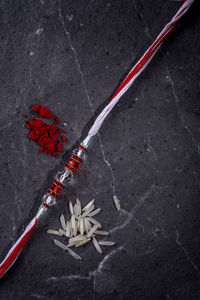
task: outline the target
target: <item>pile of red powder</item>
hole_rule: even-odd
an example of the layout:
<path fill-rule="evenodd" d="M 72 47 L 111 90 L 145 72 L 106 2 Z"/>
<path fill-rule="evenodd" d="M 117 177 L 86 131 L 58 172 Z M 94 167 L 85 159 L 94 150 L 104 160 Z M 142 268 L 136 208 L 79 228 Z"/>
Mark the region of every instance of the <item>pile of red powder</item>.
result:
<path fill-rule="evenodd" d="M 55 157 L 57 153 L 63 150 L 62 148 L 62 144 L 66 142 L 67 140 L 66 136 L 61 134 L 61 132 L 65 133 L 65 131 L 57 126 L 57 124 L 61 121 L 57 118 L 55 118 L 53 124 L 46 124 L 42 119 L 32 116 L 29 121 L 26 121 L 26 128 L 30 131 L 29 136 L 29 140 L 31 140 L 35 141 L 39 144 L 41 148 L 37 151 L 40 152 L 45 152 L 46 155 L 51 155 Z M 38 113 L 41 118 L 46 119 L 51 119 L 53 116 L 52 112 L 46 107 L 38 104 L 33 106 L 32 110 L 34 111 L 32 112 Z M 60 135 L 61 135 L 61 139 L 60 140 L 58 139 Z M 24 117 L 28 117 L 25 114 Z"/>

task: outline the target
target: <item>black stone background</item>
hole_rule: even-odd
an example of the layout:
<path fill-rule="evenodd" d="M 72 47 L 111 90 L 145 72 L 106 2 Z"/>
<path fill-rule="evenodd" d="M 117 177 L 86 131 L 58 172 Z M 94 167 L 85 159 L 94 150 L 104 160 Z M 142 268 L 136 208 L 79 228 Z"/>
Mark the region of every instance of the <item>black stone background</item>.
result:
<path fill-rule="evenodd" d="M 95 137 L 79 173 L 52 210 L 42 220 L 14 266 L 0 281 L 0 299 L 32 299 L 107 299 L 200 299 L 200 221 L 199 187 L 200 163 L 200 102 L 199 66 L 200 58 L 200 30 L 199 1 L 197 0 L 178 25 L 175 32 L 168 39 L 145 71 L 116 106 L 101 129 L 99 137 Z M 132 66 L 178 9 L 182 1 L 149 0 L 69 1 L 2 1 L 0 3 L 0 67 L 0 169 L 0 229 L 0 258 L 3 259 L 9 249 L 34 215 L 46 188 L 72 149 L 86 133 L 94 118 Z M 95 252 L 91 244 L 77 251 L 83 257 L 83 261 L 76 261 L 52 243 L 52 237 L 44 232 L 49 228 L 59 228 L 59 217 L 62 212 L 68 217 L 67 203 L 70 198 L 73 202 L 78 196 L 84 204 L 94 197 L 98 206 L 103 209 L 98 218 L 106 229 L 111 230 L 111 237 L 116 243 L 115 247 L 104 249 L 103 256 Z M 54 158 L 37 153 L 38 145 L 27 141 L 27 131 L 24 126 L 23 113 L 30 114 L 31 106 L 37 103 L 47 105 L 60 119 L 68 121 L 67 132 L 68 141 L 64 154 Z M 114 207 L 112 197 L 115 192 L 124 208 L 118 213 Z"/>

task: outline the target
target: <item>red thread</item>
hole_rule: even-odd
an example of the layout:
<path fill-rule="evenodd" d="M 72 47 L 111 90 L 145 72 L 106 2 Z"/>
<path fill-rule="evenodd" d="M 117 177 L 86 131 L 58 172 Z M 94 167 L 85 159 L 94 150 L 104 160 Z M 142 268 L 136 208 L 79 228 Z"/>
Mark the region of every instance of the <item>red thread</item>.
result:
<path fill-rule="evenodd" d="M 17 241 L 14 248 L 7 258 L 2 264 L 1 262 L 0 269 L 0 279 L 12 265 L 15 261 L 19 255 L 22 250 L 24 246 L 28 240 L 32 232 L 33 232 L 37 225 L 37 219 L 35 219 L 35 221 L 31 228 L 27 231 L 23 237 Z"/>
<path fill-rule="evenodd" d="M 54 183 L 60 187 L 60 188 L 64 189 L 64 185 L 62 183 L 55 179 L 54 182 Z"/>
<path fill-rule="evenodd" d="M 49 188 L 47 192 L 51 195 L 56 198 L 59 196 L 51 190 Z"/>
<path fill-rule="evenodd" d="M 64 165 L 64 166 L 74 173 L 77 171 L 67 163 Z"/>
<path fill-rule="evenodd" d="M 47 207 L 45 208 L 50 208 L 49 204 L 48 206 L 45 202 L 41 203 L 43 204 L 43 206 Z"/>
<path fill-rule="evenodd" d="M 84 146 L 80 145 L 79 144 L 79 148 L 83 149 L 85 152 L 87 150 Z"/>

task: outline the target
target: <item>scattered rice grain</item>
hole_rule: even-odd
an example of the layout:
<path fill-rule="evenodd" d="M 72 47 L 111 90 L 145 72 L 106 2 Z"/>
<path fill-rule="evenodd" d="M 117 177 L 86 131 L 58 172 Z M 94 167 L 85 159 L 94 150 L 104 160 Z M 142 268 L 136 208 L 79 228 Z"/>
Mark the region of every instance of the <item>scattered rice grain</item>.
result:
<path fill-rule="evenodd" d="M 95 199 L 92 199 L 83 209 L 83 211 L 85 211 L 91 206 L 94 204 Z"/>
<path fill-rule="evenodd" d="M 87 243 L 91 240 L 90 238 L 86 238 L 86 239 L 79 242 L 75 244 L 75 247 L 79 247 Z"/>
<path fill-rule="evenodd" d="M 74 213 L 74 211 L 73 206 L 71 201 L 69 201 L 69 209 L 72 216 Z"/>
<path fill-rule="evenodd" d="M 115 242 L 111 241 L 99 241 L 99 245 L 106 246 L 111 246 L 115 245 Z"/>
<path fill-rule="evenodd" d="M 66 237 L 68 237 L 68 239 L 71 235 L 71 225 L 69 221 L 67 221 L 66 230 Z"/>
<path fill-rule="evenodd" d="M 104 236 L 109 235 L 109 232 L 105 231 L 104 231 L 96 230 L 94 233 L 98 235 L 106 235 Z"/>
<path fill-rule="evenodd" d="M 76 236 L 77 234 L 78 229 L 77 226 L 78 222 L 75 220 L 75 227 L 73 231 L 73 235 Z"/>
<path fill-rule="evenodd" d="M 83 235 L 84 233 L 84 225 L 83 218 L 81 218 L 80 221 L 80 234 Z"/>
<path fill-rule="evenodd" d="M 116 195 L 114 195 L 113 198 L 113 200 L 115 204 L 116 209 L 119 211 L 121 208 L 120 201 Z"/>
<path fill-rule="evenodd" d="M 88 219 L 86 218 L 84 218 L 84 222 L 86 234 L 87 232 L 87 235 L 92 227 Z"/>
<path fill-rule="evenodd" d="M 101 228 L 101 224 L 96 220 L 90 217 L 88 217 L 84 219 L 86 220 L 86 219 L 93 224 L 98 224 L 99 226 L 99 228 Z"/>
<path fill-rule="evenodd" d="M 101 210 L 99 207 L 98 209 L 97 209 L 94 211 L 88 214 L 88 217 L 92 217 L 99 213 Z"/>
<path fill-rule="evenodd" d="M 74 206 L 74 213 L 76 218 L 78 219 L 78 208 L 76 203 Z"/>
<path fill-rule="evenodd" d="M 60 236 L 64 235 L 63 234 L 56 230 L 49 229 L 49 231 L 48 229 L 46 233 L 55 235 Z"/>
<path fill-rule="evenodd" d="M 102 253 L 102 251 L 101 247 L 100 247 L 98 242 L 95 238 L 94 236 L 92 239 L 93 244 L 97 251 L 97 252 Z"/>
<path fill-rule="evenodd" d="M 95 232 L 99 226 L 97 223 L 96 225 L 95 225 L 92 227 L 87 235 L 87 237 L 90 237 L 94 234 L 92 233 L 96 233 Z"/>
<path fill-rule="evenodd" d="M 66 230 L 66 224 L 64 215 L 61 215 L 60 218 L 60 220 L 63 230 Z"/>
<path fill-rule="evenodd" d="M 74 213 L 71 217 L 71 226 L 74 231 L 76 225 L 75 220 L 76 222 L 75 217 L 75 216 Z"/>
<path fill-rule="evenodd" d="M 82 215 L 83 218 L 87 216 L 94 208 L 94 205 L 91 205 Z"/>
<path fill-rule="evenodd" d="M 82 235 L 78 235 L 69 239 L 69 243 L 80 241 L 84 240 L 88 237 Z"/>
<path fill-rule="evenodd" d="M 62 229 L 59 229 L 59 231 L 62 235 L 66 235 L 66 231 Z"/>
<path fill-rule="evenodd" d="M 68 249 L 68 253 L 76 259 L 79 260 L 83 259 L 78 255 L 78 254 L 71 249 Z"/>
<path fill-rule="evenodd" d="M 54 238 L 54 242 L 56 245 L 64 250 L 68 250 L 68 246 L 65 245 L 59 241 L 55 239 Z"/>
<path fill-rule="evenodd" d="M 76 202 L 78 210 L 78 215 L 81 215 L 82 211 L 81 207 L 81 203 L 79 199 L 77 197 Z"/>

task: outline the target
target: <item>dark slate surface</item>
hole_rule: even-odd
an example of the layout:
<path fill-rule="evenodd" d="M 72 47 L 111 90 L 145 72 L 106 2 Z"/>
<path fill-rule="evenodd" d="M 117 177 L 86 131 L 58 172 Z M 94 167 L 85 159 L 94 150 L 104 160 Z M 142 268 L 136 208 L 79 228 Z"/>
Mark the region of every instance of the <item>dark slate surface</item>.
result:
<path fill-rule="evenodd" d="M 15 265 L 0 282 L 0 300 L 60 299 L 140 299 L 200 299 L 200 230 L 199 213 L 200 137 L 199 70 L 200 54 L 199 33 L 200 29 L 199 4 L 197 0 L 191 9 L 145 71 L 116 107 L 101 129 L 99 137 L 95 138 L 80 172 L 57 204 L 41 222 Z M 2 1 L 0 23 L 0 100 L 0 162 L 1 166 L 0 237 L 1 260 L 36 212 L 45 189 L 64 160 L 62 155 L 53 158 L 37 154 L 38 146 L 28 142 L 22 114 L 30 112 L 31 106 L 36 103 L 47 105 L 60 119 L 69 121 L 67 129 L 68 142 L 65 149 L 67 155 L 87 131 L 92 122 L 94 114 L 107 101 L 119 82 L 177 10 L 182 1 L 147 0 L 119 1 L 46 1 Z M 78 251 L 84 260 L 75 261 L 52 243 L 52 238 L 44 233 L 46 228 L 59 228 L 59 215 L 64 212 L 68 217 L 67 203 L 70 198 L 73 202 L 77 196 L 85 203 L 93 197 L 102 209 L 99 218 L 105 229 L 111 229 L 111 238 L 116 242 L 116 246 L 104 250 L 103 255 L 96 253 L 91 244 Z M 119 213 L 115 210 L 112 199 L 114 192 L 119 197 L 123 210 Z"/>

